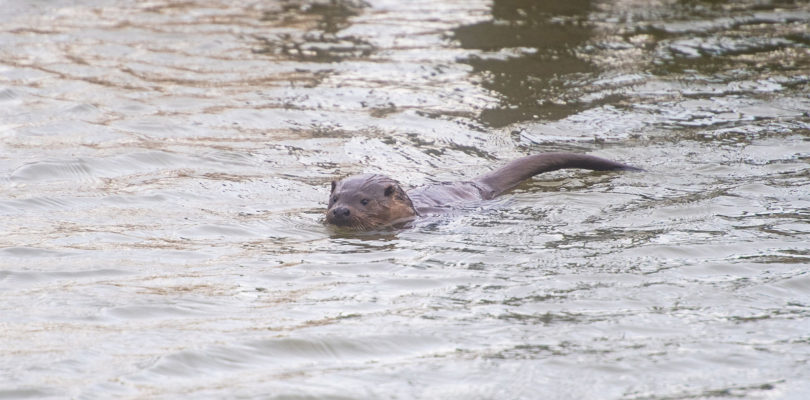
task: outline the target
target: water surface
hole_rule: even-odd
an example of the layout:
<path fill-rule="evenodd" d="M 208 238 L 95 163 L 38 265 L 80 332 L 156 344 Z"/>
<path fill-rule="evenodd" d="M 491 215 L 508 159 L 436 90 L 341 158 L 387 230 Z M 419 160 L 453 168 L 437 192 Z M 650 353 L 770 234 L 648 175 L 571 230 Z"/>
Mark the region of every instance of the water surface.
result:
<path fill-rule="evenodd" d="M 810 7 L 802 1 L 367 1 L 6 1 L 0 12 L 0 398 L 121 398 L 664 399 L 802 399 L 810 395 L 810 191 Z M 644 173 L 555 172 L 535 178 L 503 197 L 445 217 L 425 219 L 406 230 L 363 236 L 334 230 L 322 225 L 330 180 L 364 171 L 389 174 L 408 186 L 471 178 L 518 156 L 546 151 L 572 151 L 598 155 L 646 168 Z"/>

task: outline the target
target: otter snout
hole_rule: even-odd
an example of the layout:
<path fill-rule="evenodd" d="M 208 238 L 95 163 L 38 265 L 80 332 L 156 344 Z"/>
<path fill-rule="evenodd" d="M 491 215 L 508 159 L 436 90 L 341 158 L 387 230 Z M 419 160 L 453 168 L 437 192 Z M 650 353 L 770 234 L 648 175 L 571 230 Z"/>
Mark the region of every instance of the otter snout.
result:
<path fill-rule="evenodd" d="M 351 219 L 351 211 L 348 207 L 341 206 L 330 209 L 327 213 L 327 222 L 340 226 L 344 226 L 349 224 Z"/>
<path fill-rule="evenodd" d="M 350 209 L 346 207 L 337 207 L 332 210 L 332 214 L 337 218 L 343 218 L 348 217 L 352 214 L 351 213 Z"/>

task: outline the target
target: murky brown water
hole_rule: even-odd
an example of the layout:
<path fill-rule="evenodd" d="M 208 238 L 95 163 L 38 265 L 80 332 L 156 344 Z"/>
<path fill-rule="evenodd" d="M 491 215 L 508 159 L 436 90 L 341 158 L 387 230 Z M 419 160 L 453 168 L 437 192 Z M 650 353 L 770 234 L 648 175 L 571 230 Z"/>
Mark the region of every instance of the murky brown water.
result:
<path fill-rule="evenodd" d="M 810 386 L 810 5 L 801 1 L 378 1 L 18 1 L 0 4 L 0 398 L 140 398 L 597 399 L 808 398 Z M 542 176 L 473 211 L 422 221 L 409 230 L 374 236 L 337 233 L 321 224 L 330 180 L 358 172 L 384 172 L 409 185 L 469 178 L 520 155 L 559 150 L 590 153 L 644 167 L 645 173 L 560 172 Z"/>

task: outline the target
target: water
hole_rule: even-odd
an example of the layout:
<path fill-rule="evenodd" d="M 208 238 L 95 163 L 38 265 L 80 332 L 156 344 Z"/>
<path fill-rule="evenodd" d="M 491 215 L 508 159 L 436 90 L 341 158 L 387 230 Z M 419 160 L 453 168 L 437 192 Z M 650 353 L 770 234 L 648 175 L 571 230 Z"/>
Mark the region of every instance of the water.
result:
<path fill-rule="evenodd" d="M 615 1 L 382 1 L 265 2 L 202 0 L 190 2 L 83 1 L 5 1 L 0 14 L 0 398 L 148 398 L 699 399 L 703 398 L 802 399 L 810 395 L 810 275 L 810 114 L 810 7 L 803 1 Z M 347 234 L 322 225 L 330 180 L 362 171 L 389 174 L 409 186 L 470 178 L 518 156 L 546 151 L 586 152 L 643 167 L 644 173 L 557 172 L 538 177 L 508 194 L 472 210 L 421 221 L 409 230 L 371 235 Z"/>

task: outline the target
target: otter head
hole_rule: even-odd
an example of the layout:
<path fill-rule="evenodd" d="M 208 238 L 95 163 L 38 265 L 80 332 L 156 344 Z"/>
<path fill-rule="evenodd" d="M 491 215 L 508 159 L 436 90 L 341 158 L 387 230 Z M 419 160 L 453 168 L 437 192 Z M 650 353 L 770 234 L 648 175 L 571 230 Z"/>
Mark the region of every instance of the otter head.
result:
<path fill-rule="evenodd" d="M 390 226 L 409 221 L 417 215 L 411 200 L 397 182 L 383 175 L 365 174 L 347 177 L 339 181 L 333 181 L 326 217 L 327 222 L 334 225 L 356 229 L 367 230 Z"/>

